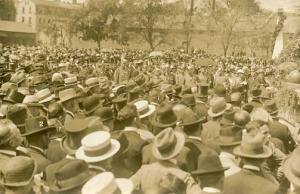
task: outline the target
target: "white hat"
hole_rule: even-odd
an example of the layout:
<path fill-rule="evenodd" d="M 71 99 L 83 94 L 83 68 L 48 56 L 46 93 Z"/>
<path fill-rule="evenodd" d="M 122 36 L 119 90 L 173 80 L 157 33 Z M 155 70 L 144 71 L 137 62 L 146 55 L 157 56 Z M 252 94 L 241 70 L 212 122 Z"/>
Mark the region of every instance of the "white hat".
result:
<path fill-rule="evenodd" d="M 65 78 L 64 81 L 64 85 L 67 86 L 73 86 L 78 84 L 78 81 L 76 76 L 72 76 L 74 77 Z"/>
<path fill-rule="evenodd" d="M 81 141 L 81 147 L 77 150 L 75 154 L 76 158 L 84 160 L 89 163 L 99 162 L 107 159 L 110 158 L 117 153 L 120 148 L 120 144 L 117 140 L 113 139 L 111 139 L 111 136 L 109 132 L 103 131 L 98 131 L 89 134 L 84 137 Z"/>
<path fill-rule="evenodd" d="M 140 119 L 144 118 L 152 114 L 153 114 L 156 109 L 155 105 L 149 104 L 149 102 L 145 100 L 140 100 L 142 101 L 138 101 L 133 104 L 136 106 L 139 116 Z"/>
<path fill-rule="evenodd" d="M 64 81 L 63 77 L 61 73 L 54 73 L 52 76 L 52 77 L 51 81 L 54 82 L 63 82 Z"/>
<path fill-rule="evenodd" d="M 82 188 L 81 193 L 84 194 L 111 194 L 115 193 L 126 194 L 131 194 L 134 188 L 132 181 L 130 179 L 120 178 L 115 179 L 114 175 L 110 172 L 104 172 L 102 173 L 97 175 L 92 178 L 87 182 L 86 182 Z"/>
<path fill-rule="evenodd" d="M 70 89 L 66 89 L 59 92 L 59 97 L 61 102 L 64 102 L 72 99 L 78 97 L 74 88 L 68 88 Z"/>
<path fill-rule="evenodd" d="M 36 94 L 35 94 L 39 101 L 39 103 L 45 103 L 50 101 L 54 99 L 55 97 L 55 95 L 53 94 L 51 94 L 50 90 L 47 88 L 36 92 Z"/>
<path fill-rule="evenodd" d="M 24 105 L 25 104 L 30 103 L 38 103 L 39 102 L 37 97 L 34 95 L 29 95 L 25 96 L 25 98 L 23 100 Z"/>
<path fill-rule="evenodd" d="M 95 77 L 93 77 L 88 79 L 85 81 L 85 83 L 87 88 L 91 88 L 97 86 L 99 86 L 99 79 Z"/>

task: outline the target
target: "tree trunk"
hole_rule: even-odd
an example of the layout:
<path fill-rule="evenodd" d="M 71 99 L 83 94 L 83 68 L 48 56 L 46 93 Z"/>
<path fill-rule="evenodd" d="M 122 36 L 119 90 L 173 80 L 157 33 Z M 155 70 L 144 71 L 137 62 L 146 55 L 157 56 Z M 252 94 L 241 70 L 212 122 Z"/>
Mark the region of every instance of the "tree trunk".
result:
<path fill-rule="evenodd" d="M 97 40 L 97 45 L 98 49 L 101 49 L 101 40 Z"/>

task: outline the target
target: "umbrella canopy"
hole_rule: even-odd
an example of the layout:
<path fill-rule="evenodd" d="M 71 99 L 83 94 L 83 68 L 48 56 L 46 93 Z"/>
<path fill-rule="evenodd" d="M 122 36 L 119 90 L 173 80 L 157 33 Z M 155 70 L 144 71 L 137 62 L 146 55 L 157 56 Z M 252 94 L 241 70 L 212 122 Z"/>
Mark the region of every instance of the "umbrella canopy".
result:
<path fill-rule="evenodd" d="M 163 53 L 160 51 L 154 51 L 150 53 L 149 56 L 150 57 L 159 57 L 163 56 Z"/>

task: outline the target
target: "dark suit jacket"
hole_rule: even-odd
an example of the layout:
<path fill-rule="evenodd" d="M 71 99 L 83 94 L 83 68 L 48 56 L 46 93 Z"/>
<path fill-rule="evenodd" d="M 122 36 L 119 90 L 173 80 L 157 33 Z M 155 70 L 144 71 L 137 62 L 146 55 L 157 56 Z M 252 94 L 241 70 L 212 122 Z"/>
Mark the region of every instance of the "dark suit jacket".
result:
<path fill-rule="evenodd" d="M 272 121 L 274 122 L 269 122 L 268 124 L 268 128 L 269 126 L 271 136 L 280 139 L 283 143 L 286 151 L 292 151 L 295 147 L 295 143 L 289 130 L 288 127 L 279 122 L 275 120 Z"/>
<path fill-rule="evenodd" d="M 190 172 L 198 166 L 195 166 L 193 154 L 191 150 L 189 148 L 185 147 L 184 147 L 176 158 L 178 167 L 183 170 L 187 172 Z M 152 143 L 145 146 L 142 151 L 142 158 L 143 164 L 150 164 L 156 162 L 157 160 L 152 154 L 152 149 L 153 143 Z"/>
<path fill-rule="evenodd" d="M 37 162 L 37 173 L 39 173 L 43 172 L 48 165 L 51 164 L 51 161 L 46 158 L 45 154 L 38 150 L 34 148 L 30 147 L 27 148 L 27 149 L 29 153 L 29 156 L 34 160 Z"/>
<path fill-rule="evenodd" d="M 265 178 L 263 176 L 260 172 L 258 172 L 246 169 L 242 169 L 241 171 L 231 176 L 225 178 L 224 189 L 224 193 L 227 194 L 274 194 L 278 191 L 278 186 L 273 183 Z"/>
<path fill-rule="evenodd" d="M 61 147 L 60 142 L 59 140 L 51 140 L 48 146 L 48 149 L 46 153 L 46 157 L 51 161 L 53 162 L 57 162 L 65 158 L 67 154 L 63 151 Z"/>

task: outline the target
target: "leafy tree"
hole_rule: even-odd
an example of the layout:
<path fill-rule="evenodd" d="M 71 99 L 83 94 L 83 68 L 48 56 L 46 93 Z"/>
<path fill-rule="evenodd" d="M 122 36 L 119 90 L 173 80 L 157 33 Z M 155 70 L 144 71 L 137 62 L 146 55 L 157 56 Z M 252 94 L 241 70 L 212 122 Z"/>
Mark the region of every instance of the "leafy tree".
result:
<path fill-rule="evenodd" d="M 16 13 L 16 7 L 15 9 L 14 1 L 12 0 L 0 0 L 0 20 L 14 20 Z"/>
<path fill-rule="evenodd" d="M 92 40 L 96 42 L 99 48 L 101 47 L 101 41 L 109 39 L 117 41 L 124 44 L 125 34 L 125 30 L 121 28 L 120 18 L 121 16 L 120 14 L 121 8 L 118 0 L 89 0 L 87 6 L 83 7 L 73 19 L 73 24 L 76 32 L 79 33 L 80 37 L 85 40 Z"/>
<path fill-rule="evenodd" d="M 216 28 L 221 34 L 221 42 L 223 49 L 224 55 L 226 56 L 229 48 L 231 45 L 234 38 L 234 33 L 237 26 L 245 19 L 247 20 L 248 17 L 255 14 L 260 11 L 259 6 L 255 0 L 217 0 L 219 1 L 213 0 L 204 0 L 203 2 L 204 8 L 201 10 L 212 19 Z"/>
<path fill-rule="evenodd" d="M 176 15 L 176 7 L 171 4 L 167 4 L 162 0 L 126 0 L 123 4 L 124 14 L 127 14 L 127 18 L 129 18 L 132 23 L 127 27 L 137 29 L 137 33 L 141 33 L 143 38 L 148 44 L 150 49 L 153 50 L 162 44 L 166 43 L 167 28 L 172 25 L 172 17 Z"/>

